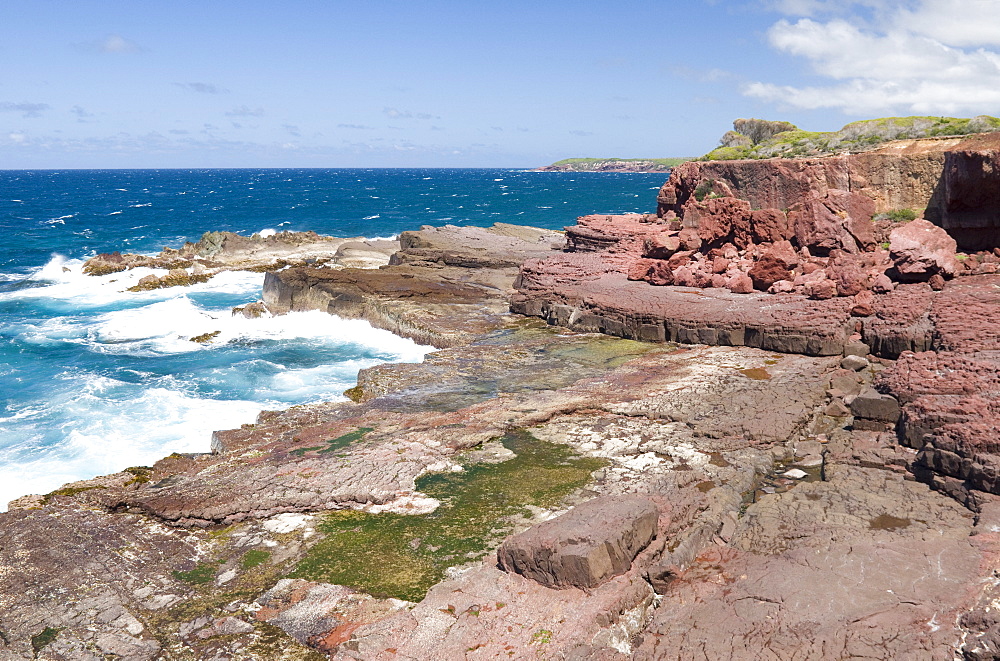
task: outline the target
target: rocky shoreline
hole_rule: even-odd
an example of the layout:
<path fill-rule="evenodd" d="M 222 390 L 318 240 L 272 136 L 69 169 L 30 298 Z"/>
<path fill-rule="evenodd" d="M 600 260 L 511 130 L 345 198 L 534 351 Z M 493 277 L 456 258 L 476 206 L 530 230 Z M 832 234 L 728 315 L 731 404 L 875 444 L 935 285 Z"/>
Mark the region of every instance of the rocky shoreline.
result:
<path fill-rule="evenodd" d="M 658 215 L 584 217 L 564 233 L 500 224 L 487 228 L 424 228 L 383 244 L 292 235 L 252 238 L 214 235 L 156 258 L 104 255 L 91 262 L 92 272 L 141 266 L 170 270 L 158 287 L 227 267 L 266 270 L 263 302 L 253 314 L 317 309 L 357 319 L 440 348 L 420 364 L 383 365 L 362 370 L 348 401 L 260 413 L 256 424 L 214 433 L 211 453 L 178 456 L 17 501 L 0 518 L 0 650 L 10 659 L 709 659 L 752 658 L 993 659 L 1000 653 L 997 573 L 1000 569 L 1000 333 L 1000 281 L 989 240 L 998 227 L 978 173 L 969 163 L 997 162 L 996 149 L 966 147 L 937 155 L 941 216 L 878 226 L 879 201 L 860 189 L 830 186 L 831 166 L 771 161 L 687 164 L 675 170 L 661 193 Z M 952 230 L 972 228 L 977 252 L 957 260 Z M 760 204 L 752 182 L 767 181 L 790 208 Z"/>

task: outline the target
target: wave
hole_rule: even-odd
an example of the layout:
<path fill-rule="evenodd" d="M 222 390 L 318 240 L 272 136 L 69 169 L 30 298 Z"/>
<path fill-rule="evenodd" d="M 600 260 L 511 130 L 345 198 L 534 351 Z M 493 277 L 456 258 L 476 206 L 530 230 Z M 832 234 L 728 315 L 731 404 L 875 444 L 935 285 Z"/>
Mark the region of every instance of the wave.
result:
<path fill-rule="evenodd" d="M 92 308 L 118 304 L 132 304 L 173 298 L 183 293 L 198 293 L 215 292 L 239 295 L 248 295 L 260 290 L 263 280 L 263 274 L 249 272 L 233 271 L 219 273 L 208 281 L 181 288 L 168 288 L 139 292 L 128 292 L 128 288 L 137 284 L 142 277 L 152 274 L 162 276 L 168 272 L 162 269 L 138 268 L 127 271 L 99 276 L 91 276 L 83 273 L 84 260 L 72 259 L 56 254 L 43 266 L 31 272 L 26 280 L 36 286 L 0 293 L 0 300 L 19 299 L 48 299 L 53 302 L 70 303 L 75 307 Z"/>
<path fill-rule="evenodd" d="M 173 452 L 208 452 L 212 432 L 218 429 L 233 428 L 254 421 L 260 409 L 259 403 L 251 401 L 223 401 L 205 398 L 166 388 L 152 388 L 136 393 L 135 387 L 112 379 L 83 375 L 67 376 L 44 407 L 32 407 L 0 420 L 0 430 L 6 430 L 9 422 L 17 421 L 20 440 L 0 451 L 0 510 L 9 500 L 28 493 L 46 493 L 68 482 L 119 471 L 129 466 L 148 465 Z M 53 439 L 43 428 L 58 427 L 60 437 Z"/>

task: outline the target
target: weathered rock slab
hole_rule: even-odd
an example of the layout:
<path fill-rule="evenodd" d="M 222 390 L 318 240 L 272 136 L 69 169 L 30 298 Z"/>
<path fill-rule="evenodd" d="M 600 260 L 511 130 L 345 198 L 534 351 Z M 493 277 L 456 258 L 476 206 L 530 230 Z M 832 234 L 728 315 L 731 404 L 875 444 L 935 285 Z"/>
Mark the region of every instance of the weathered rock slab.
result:
<path fill-rule="evenodd" d="M 609 496 L 594 499 L 577 506 L 567 513 L 507 539 L 497 552 L 499 566 L 509 572 L 515 572 L 550 587 L 561 588 L 568 587 L 593 588 L 628 570 L 634 557 L 655 538 L 659 511 L 650 500 L 638 497 Z"/>

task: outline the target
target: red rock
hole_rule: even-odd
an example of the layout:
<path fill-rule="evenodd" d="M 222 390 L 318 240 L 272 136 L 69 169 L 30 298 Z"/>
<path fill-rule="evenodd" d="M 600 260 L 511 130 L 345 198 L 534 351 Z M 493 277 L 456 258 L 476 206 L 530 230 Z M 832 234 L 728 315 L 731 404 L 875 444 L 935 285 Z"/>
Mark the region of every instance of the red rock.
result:
<path fill-rule="evenodd" d="M 945 280 L 940 274 L 936 273 L 929 278 L 928 283 L 933 291 L 939 291 L 943 290 L 945 285 Z"/>
<path fill-rule="evenodd" d="M 779 209 L 761 209 L 752 211 L 751 215 L 752 235 L 753 241 L 757 243 L 768 242 L 772 243 L 793 238 L 794 233 L 790 230 L 786 214 Z"/>
<path fill-rule="evenodd" d="M 869 290 L 863 290 L 854 296 L 854 304 L 851 310 L 852 316 L 861 317 L 868 317 L 874 314 L 875 295 Z"/>
<path fill-rule="evenodd" d="M 897 228 L 890 233 L 890 255 L 893 263 L 895 278 L 905 281 L 926 281 L 935 273 L 949 278 L 954 275 L 957 269 L 957 261 L 955 257 L 957 246 L 956 242 L 946 231 L 924 219 L 916 219 Z"/>
<path fill-rule="evenodd" d="M 804 287 L 806 293 L 810 298 L 818 300 L 825 300 L 837 297 L 837 284 L 833 280 L 827 279 L 806 283 Z"/>
<path fill-rule="evenodd" d="M 650 217 L 642 214 L 625 214 L 621 215 L 591 215 L 578 218 L 576 226 L 566 227 L 566 250 L 573 252 L 588 252 L 612 249 L 641 251 L 644 238 L 662 232 L 664 226 L 650 222 Z"/>
<path fill-rule="evenodd" d="M 726 288 L 728 280 L 724 275 L 720 274 L 714 274 L 711 278 L 711 286 L 715 288 Z"/>
<path fill-rule="evenodd" d="M 738 294 L 748 294 L 754 292 L 753 281 L 749 276 L 744 273 L 740 272 L 729 279 L 726 286 L 731 292 Z"/>
<path fill-rule="evenodd" d="M 697 229 L 688 227 L 680 231 L 678 237 L 680 241 L 680 246 L 683 251 L 696 251 L 700 249 L 702 244 L 702 241 Z"/>
<path fill-rule="evenodd" d="M 789 293 L 795 290 L 795 285 L 790 280 L 779 280 L 772 284 L 767 291 L 772 294 L 785 293 Z"/>
<path fill-rule="evenodd" d="M 677 252 L 680 247 L 680 242 L 676 233 L 668 232 L 662 232 L 645 238 L 643 256 L 656 259 L 667 259 Z"/>
<path fill-rule="evenodd" d="M 895 285 L 889 277 L 883 273 L 876 276 L 872 283 L 871 290 L 876 293 L 883 294 L 890 292 L 894 289 Z"/>
<path fill-rule="evenodd" d="M 673 273 L 666 262 L 661 260 L 656 260 L 649 269 L 644 279 L 652 285 L 661 286 L 670 285 L 674 283 L 674 278 Z"/>
<path fill-rule="evenodd" d="M 730 260 L 723 257 L 716 257 L 712 263 L 712 272 L 718 274 L 725 273 L 730 265 Z"/>
<path fill-rule="evenodd" d="M 651 259 L 638 259 L 630 266 L 626 277 L 631 281 L 636 281 L 645 280 L 655 262 Z"/>
<path fill-rule="evenodd" d="M 732 238 L 737 245 L 745 244 L 747 239 L 751 234 L 751 210 L 749 202 L 733 197 L 728 196 L 705 200 L 704 202 L 690 201 L 683 211 L 684 222 L 689 226 L 697 228 L 699 236 L 706 245 L 721 246 Z"/>
<path fill-rule="evenodd" d="M 751 268 L 748 273 L 752 280 L 756 289 L 766 290 L 779 280 L 789 280 L 793 278 L 792 270 L 798 262 L 798 258 L 788 241 L 782 241 L 767 248 L 762 255 Z"/>
<path fill-rule="evenodd" d="M 689 250 L 683 250 L 685 251 L 680 251 L 671 256 L 667 263 L 671 269 L 676 269 L 677 267 L 686 265 L 691 262 L 694 252 Z"/>
<path fill-rule="evenodd" d="M 838 190 L 830 190 L 823 197 L 813 194 L 790 208 L 788 215 L 789 223 L 793 226 L 798 244 L 809 248 L 811 254 L 824 255 L 835 249 L 855 253 L 875 245 L 874 230 L 871 219 L 875 211 L 875 203 L 864 195 Z"/>
<path fill-rule="evenodd" d="M 852 255 L 839 250 L 833 250 L 831 254 L 826 270 L 829 277 L 837 283 L 838 294 L 842 296 L 853 296 L 864 290 L 868 289 L 869 283 L 867 275 L 863 267 L 863 261 L 856 255 Z"/>

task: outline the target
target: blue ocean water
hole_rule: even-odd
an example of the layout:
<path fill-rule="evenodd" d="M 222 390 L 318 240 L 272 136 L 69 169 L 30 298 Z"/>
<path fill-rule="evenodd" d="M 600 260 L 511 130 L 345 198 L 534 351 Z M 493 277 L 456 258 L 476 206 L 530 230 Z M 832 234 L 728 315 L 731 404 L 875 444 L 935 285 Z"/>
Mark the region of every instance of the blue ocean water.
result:
<path fill-rule="evenodd" d="M 425 225 L 489 225 L 497 221 L 560 229 L 585 213 L 651 212 L 664 174 L 542 173 L 512 170 L 372 169 L 229 169 L 221 170 L 0 171 L 0 356 L 0 508 L 19 495 L 48 492 L 67 482 L 149 463 L 171 452 L 207 452 L 212 431 L 252 422 L 260 410 L 340 398 L 354 383 L 358 369 L 384 361 L 420 361 L 429 349 L 356 320 L 344 320 L 317 312 L 254 320 L 231 317 L 230 308 L 260 298 L 263 274 L 227 273 L 200 285 L 138 293 L 124 291 L 140 274 L 114 274 L 97 278 L 82 275 L 82 261 L 98 252 L 154 253 L 197 238 L 205 231 L 311 230 L 335 236 L 387 237 Z M 222 333 L 209 345 L 193 343 L 188 338 L 219 329 Z"/>

